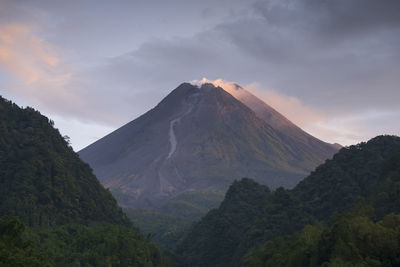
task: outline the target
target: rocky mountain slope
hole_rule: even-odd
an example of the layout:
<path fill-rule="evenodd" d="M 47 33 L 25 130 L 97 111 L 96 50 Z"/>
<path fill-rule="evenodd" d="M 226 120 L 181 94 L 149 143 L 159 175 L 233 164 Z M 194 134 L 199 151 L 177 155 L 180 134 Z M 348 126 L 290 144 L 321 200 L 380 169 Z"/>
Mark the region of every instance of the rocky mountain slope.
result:
<path fill-rule="evenodd" d="M 331 156 L 337 149 L 328 144 L 319 141 L 318 146 L 311 144 L 304 145 L 303 137 L 297 138 L 295 134 L 286 134 L 285 130 L 279 129 L 264 119 L 243 103 L 221 88 L 208 83 L 196 86 L 185 82 L 174 90 L 154 108 L 145 114 L 85 148 L 79 152 L 80 157 L 90 165 L 104 186 L 111 189 L 121 205 L 126 207 L 157 208 L 184 192 L 219 190 L 225 191 L 235 178 L 250 177 L 273 188 L 280 186 L 293 187 L 316 166 Z"/>
<path fill-rule="evenodd" d="M 337 144 L 329 144 L 318 139 L 304 131 L 266 103 L 245 89 L 236 84 L 233 83 L 223 88 L 233 96 L 254 111 L 259 117 L 265 121 L 275 129 L 284 135 L 290 137 L 297 142 L 290 145 L 299 146 L 301 150 L 309 151 L 309 157 L 315 157 L 318 161 L 318 158 L 328 158 L 332 155 L 332 151 L 341 149 L 341 145 Z M 289 142 L 292 140 L 288 139 L 286 140 Z"/>

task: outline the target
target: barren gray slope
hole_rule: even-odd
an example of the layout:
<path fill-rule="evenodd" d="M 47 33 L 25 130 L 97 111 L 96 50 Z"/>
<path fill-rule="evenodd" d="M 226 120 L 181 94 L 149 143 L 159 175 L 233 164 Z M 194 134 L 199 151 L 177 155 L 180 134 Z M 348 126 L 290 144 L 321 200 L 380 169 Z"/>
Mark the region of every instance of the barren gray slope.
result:
<path fill-rule="evenodd" d="M 245 89 L 236 84 L 235 85 L 226 90 L 237 99 L 254 111 L 260 118 L 264 120 L 276 130 L 284 134 L 286 136 L 291 138 L 286 141 L 291 143 L 291 145 L 297 146 L 304 151 L 308 151 L 309 157 L 317 159 L 326 159 L 331 157 L 342 147 L 338 144 L 332 144 L 324 142 L 318 139 L 304 131 L 266 103 Z"/>
<path fill-rule="evenodd" d="M 326 158 L 310 157 L 309 152 L 293 145 L 297 143 L 291 136 L 286 136 L 261 119 L 250 109 L 221 88 L 206 84 L 199 88 L 185 82 L 172 92 L 153 109 L 79 152 L 82 159 L 89 163 L 104 186 L 118 190 L 123 196 L 120 200 L 120 205 L 132 207 L 158 207 L 168 200 L 188 190 L 226 190 L 233 180 L 243 177 L 251 177 L 274 188 L 278 186 L 292 187 L 313 168 Z"/>

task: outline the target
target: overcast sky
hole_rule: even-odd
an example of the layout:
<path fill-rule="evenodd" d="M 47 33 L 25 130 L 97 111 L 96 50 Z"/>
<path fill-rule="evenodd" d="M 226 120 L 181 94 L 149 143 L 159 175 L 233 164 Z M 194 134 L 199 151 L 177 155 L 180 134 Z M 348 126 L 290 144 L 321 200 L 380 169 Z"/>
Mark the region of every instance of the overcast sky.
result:
<path fill-rule="evenodd" d="M 62 133 L 70 136 L 74 149 L 78 150 L 149 110 L 182 82 L 205 78 L 212 80 L 221 78 L 247 88 L 308 132 L 325 141 L 348 145 L 367 140 L 379 134 L 400 134 L 400 0 L 268 0 L 262 1 L 216 0 L 212 1 L 164 0 L 101 1 L 97 0 L 39 1 L 0 0 L 0 94 L 20 105 L 34 107 L 53 120 Z"/>

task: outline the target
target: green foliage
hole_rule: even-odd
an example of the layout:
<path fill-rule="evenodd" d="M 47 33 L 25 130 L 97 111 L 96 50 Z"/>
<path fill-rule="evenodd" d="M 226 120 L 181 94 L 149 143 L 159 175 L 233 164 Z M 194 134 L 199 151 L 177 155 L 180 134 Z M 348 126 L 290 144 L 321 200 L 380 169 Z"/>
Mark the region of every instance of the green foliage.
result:
<path fill-rule="evenodd" d="M 251 267 L 266 266 L 317 266 L 317 260 L 315 257 L 315 253 L 318 249 L 319 241 L 321 237 L 322 229 L 310 225 L 306 225 L 302 231 L 290 236 L 279 237 L 267 242 L 259 249 L 253 253 L 249 259 L 246 259 L 247 265 Z"/>
<path fill-rule="evenodd" d="M 172 250 L 179 241 L 184 235 L 190 227 L 194 219 L 182 217 L 174 215 L 170 215 L 162 212 L 151 210 L 143 210 L 131 209 L 126 211 L 127 215 L 132 221 L 144 234 L 149 236 L 155 244 L 164 250 Z"/>
<path fill-rule="evenodd" d="M 332 160 L 327 160 L 325 164 L 321 165 L 305 179 L 296 186 L 293 191 L 304 204 L 312 215 L 319 219 L 326 219 L 336 213 L 342 212 L 350 207 L 360 196 L 364 198 L 374 206 L 377 210 L 377 215 L 381 217 L 389 212 L 395 212 L 400 213 L 400 204 L 399 200 L 400 196 L 400 178 L 400 138 L 393 136 L 379 136 L 367 142 L 345 148 L 335 155 Z M 379 206 L 383 206 L 382 210 Z"/>
<path fill-rule="evenodd" d="M 140 209 L 126 209 L 125 211 L 129 219 L 146 235 L 150 235 L 152 239 L 161 249 L 169 251 L 173 249 L 176 245 L 183 237 L 189 229 L 192 224 L 203 216 L 211 209 L 217 207 L 224 197 L 224 193 L 220 191 L 188 191 L 169 201 L 158 210 L 160 211 Z"/>
<path fill-rule="evenodd" d="M 66 141 L 52 125 L 48 119 L 32 108 L 21 109 L 17 105 L 0 98 L 0 215 L 16 215 L 26 224 L 30 226 L 40 225 L 45 226 L 61 224 L 72 222 L 87 223 L 91 221 L 104 221 L 127 225 L 129 222 L 110 193 L 102 187 L 88 165 L 82 162 Z"/>
<path fill-rule="evenodd" d="M 0 266 L 49 266 L 46 262 L 44 257 L 35 246 L 32 240 L 28 237 L 26 228 L 17 217 L 12 217 L 6 216 L 0 218 Z"/>
<path fill-rule="evenodd" d="M 237 245 L 237 241 L 243 239 L 252 222 L 257 216 L 259 211 L 267 200 L 270 193 L 269 189 L 265 186 L 261 186 L 250 179 L 243 179 L 242 181 L 233 183 L 226 194 L 225 198 L 218 210 L 215 209 L 211 211 L 198 223 L 194 227 L 188 234 L 178 248 L 177 254 L 183 256 L 181 260 L 189 266 L 200 266 L 204 265 L 215 266 L 219 266 L 227 263 L 231 261 Z"/>
<path fill-rule="evenodd" d="M 361 197 L 375 209 L 375 215 L 378 220 L 390 212 L 400 213 L 400 138 L 393 136 L 379 136 L 365 143 L 341 149 L 333 158 L 320 166 L 291 191 L 280 188 L 271 193 L 267 188 L 247 179 L 234 183 L 231 187 L 219 208 L 210 212 L 199 222 L 195 224 L 177 248 L 176 252 L 187 266 L 242 266 L 244 257 L 249 251 L 253 251 L 269 240 L 297 232 L 307 225 L 317 225 L 321 223 L 329 223 L 335 214 L 349 210 L 356 201 Z M 338 264 L 347 259 L 335 258 L 330 264 Z M 302 249 L 307 247 L 301 239 L 296 239 Z M 285 238 L 279 240 L 275 245 L 286 244 Z M 284 252 L 281 259 L 286 261 Z M 369 212 L 367 208 L 363 216 Z M 276 259 L 278 263 L 279 254 Z M 370 213 L 369 217 L 374 218 Z"/>
<path fill-rule="evenodd" d="M 400 263 L 400 215 L 392 214 L 387 215 L 380 221 L 376 223 L 369 217 L 362 213 L 357 212 L 355 213 L 344 213 L 337 217 L 335 222 L 332 227 L 321 228 L 307 225 L 301 232 L 288 236 L 277 238 L 267 242 L 259 249 L 248 257 L 248 261 L 246 265 L 251 266 L 366 266 L 398 266 Z"/>
<path fill-rule="evenodd" d="M 0 266 L 174 266 L 152 243 L 135 229 L 128 226 L 120 226 L 108 223 L 93 223 L 89 225 L 75 224 L 69 224 L 38 229 L 30 229 L 25 227 L 17 217 L 4 217 L 0 218 Z"/>
<path fill-rule="evenodd" d="M 93 174 L 91 168 L 81 160 L 69 145 L 67 137 L 62 137 L 58 131 L 53 127 L 54 123 L 31 108 L 22 109 L 0 97 L 0 266 L 173 266 L 156 247 L 133 226 L 119 207 L 109 191 L 104 189 Z"/>
<path fill-rule="evenodd" d="M 203 216 L 210 210 L 217 207 L 221 202 L 224 198 L 224 192 L 220 191 L 188 191 L 181 194 L 175 198 L 169 201 L 160 208 L 161 211 L 168 214 L 189 219 L 192 221 L 200 219 Z"/>
<path fill-rule="evenodd" d="M 76 224 L 70 224 L 38 231 L 37 236 L 42 251 L 46 251 L 48 257 L 48 261 L 54 266 L 58 265 L 67 266 L 162 266 L 163 258 L 159 250 L 147 239 L 135 229 L 125 226 L 118 226 L 107 223 L 94 223 L 87 226 Z"/>

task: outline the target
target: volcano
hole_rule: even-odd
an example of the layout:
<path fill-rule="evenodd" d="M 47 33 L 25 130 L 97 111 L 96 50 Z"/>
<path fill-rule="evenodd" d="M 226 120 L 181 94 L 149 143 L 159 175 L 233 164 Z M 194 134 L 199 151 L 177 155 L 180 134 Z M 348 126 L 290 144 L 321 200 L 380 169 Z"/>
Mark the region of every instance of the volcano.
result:
<path fill-rule="evenodd" d="M 79 152 L 80 157 L 90 165 L 103 185 L 118 195 L 119 204 L 124 207 L 137 208 L 157 208 L 185 192 L 208 191 L 218 190 L 225 191 L 233 181 L 248 176 L 272 188 L 282 186 L 290 188 L 295 185 L 313 169 L 336 152 L 338 148 L 307 134 L 265 103 L 239 86 L 236 92 L 227 92 L 222 88 L 209 83 L 198 85 L 183 83 L 162 100 L 158 105 L 143 115 L 90 145 Z"/>

